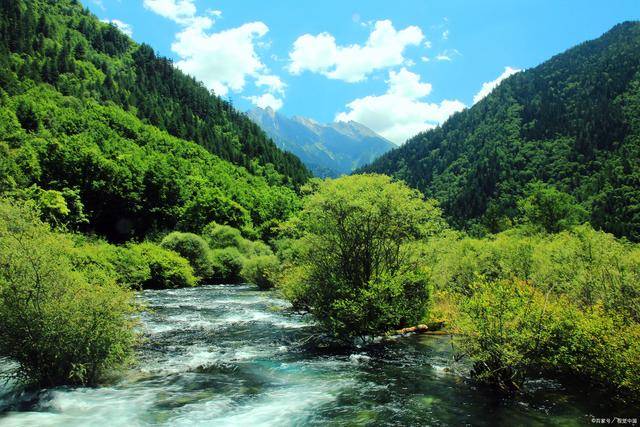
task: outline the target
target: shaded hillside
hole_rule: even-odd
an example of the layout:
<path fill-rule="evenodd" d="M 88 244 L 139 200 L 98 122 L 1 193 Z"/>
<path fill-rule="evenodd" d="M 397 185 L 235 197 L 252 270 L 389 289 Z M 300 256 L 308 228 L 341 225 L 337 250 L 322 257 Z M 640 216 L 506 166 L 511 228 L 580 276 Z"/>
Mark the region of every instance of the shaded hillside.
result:
<path fill-rule="evenodd" d="M 393 149 L 395 145 L 363 125 L 355 122 L 337 122 L 325 125 L 316 122 L 312 120 L 300 117 L 289 118 L 270 109 L 254 108 L 247 115 L 264 130 L 276 143 L 279 147 L 298 156 L 315 175 L 321 177 L 333 177 L 350 173 L 355 169 L 369 163 L 379 156 Z"/>
<path fill-rule="evenodd" d="M 573 195 L 589 212 L 594 226 L 640 241 L 640 23 L 626 22 L 615 27 L 598 39 L 581 44 L 532 69 L 516 74 L 505 81 L 491 94 L 473 107 L 450 118 L 442 127 L 418 135 L 401 147 L 381 157 L 361 171 L 387 173 L 402 179 L 440 201 L 449 219 L 460 227 L 486 228 L 495 232 L 517 216 L 517 200 L 525 193 L 528 182 L 543 181 Z"/>

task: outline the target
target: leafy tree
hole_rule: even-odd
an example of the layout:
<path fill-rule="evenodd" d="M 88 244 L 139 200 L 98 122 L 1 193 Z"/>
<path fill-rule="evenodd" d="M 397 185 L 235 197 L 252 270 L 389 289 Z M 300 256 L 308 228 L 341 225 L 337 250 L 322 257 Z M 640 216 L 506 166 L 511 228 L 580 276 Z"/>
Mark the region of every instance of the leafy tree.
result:
<path fill-rule="evenodd" d="M 517 204 L 521 212 L 524 222 L 540 228 L 550 233 L 556 233 L 586 221 L 587 213 L 585 209 L 581 207 L 572 195 L 558 191 L 552 186 L 537 182 L 528 186 L 528 195 L 524 198 L 519 200 Z"/>
<path fill-rule="evenodd" d="M 298 252 L 291 261 L 290 274 L 297 278 L 302 273 L 299 281 L 284 281 L 302 290 L 298 291 L 285 290 L 286 295 L 296 294 L 328 330 L 344 338 L 378 334 L 394 328 L 418 323 L 426 312 L 429 294 L 429 282 L 413 258 L 412 243 L 441 231 L 444 225 L 436 204 L 431 201 L 424 201 L 421 194 L 383 175 L 361 175 L 325 181 L 320 184 L 317 192 L 307 198 L 295 224 L 301 236 Z"/>
<path fill-rule="evenodd" d="M 90 284 L 89 279 L 94 271 L 86 271 L 87 276 L 73 269 L 69 256 L 73 249 L 70 240 L 62 235 L 53 233 L 38 218 L 38 213 L 32 205 L 1 200 L 0 205 L 0 321 L 0 354 L 11 358 L 19 364 L 18 374 L 24 381 L 45 387 L 69 384 L 95 384 L 114 369 L 120 368 L 131 360 L 135 338 L 131 316 L 135 311 L 132 294 L 111 281 Z"/>
<path fill-rule="evenodd" d="M 189 233 L 173 232 L 166 236 L 161 243 L 162 247 L 176 252 L 189 261 L 194 270 L 195 275 L 204 280 L 210 280 L 213 275 L 213 268 L 209 254 L 209 248 L 206 242 L 200 236 Z"/>

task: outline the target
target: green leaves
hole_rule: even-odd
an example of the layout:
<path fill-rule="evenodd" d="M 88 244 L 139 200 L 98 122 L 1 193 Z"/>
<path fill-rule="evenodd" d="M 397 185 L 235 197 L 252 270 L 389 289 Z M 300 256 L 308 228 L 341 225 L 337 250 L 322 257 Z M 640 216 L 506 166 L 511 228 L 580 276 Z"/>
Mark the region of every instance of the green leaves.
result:
<path fill-rule="evenodd" d="M 305 305 L 330 332 L 344 338 L 372 336 L 405 326 L 417 324 L 426 312 L 429 296 L 428 280 L 415 261 L 413 243 L 441 232 L 446 227 L 436 203 L 424 201 L 421 194 L 403 184 L 383 175 L 357 175 L 316 183 L 310 188 L 311 194 L 304 200 L 302 212 L 291 222 L 289 234 L 301 237 L 286 250 L 288 266 L 283 279 L 283 292 L 296 306 Z"/>
<path fill-rule="evenodd" d="M 75 269 L 72 263 L 74 249 L 68 237 L 52 232 L 38 218 L 38 214 L 32 205 L 0 200 L 0 327 L 0 354 L 10 357 L 19 363 L 19 375 L 26 381 L 45 387 L 68 384 L 95 384 L 105 375 L 131 361 L 136 336 L 131 318 L 136 309 L 132 293 L 119 286 L 108 276 L 101 274 L 98 268 L 85 265 L 83 269 Z"/>

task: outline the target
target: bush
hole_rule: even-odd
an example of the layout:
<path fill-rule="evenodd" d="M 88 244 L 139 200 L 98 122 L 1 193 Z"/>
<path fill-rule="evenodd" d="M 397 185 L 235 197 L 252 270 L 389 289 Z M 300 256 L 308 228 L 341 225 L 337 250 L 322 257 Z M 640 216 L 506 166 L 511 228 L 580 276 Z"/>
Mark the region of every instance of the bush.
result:
<path fill-rule="evenodd" d="M 302 236 L 295 244 L 287 243 L 289 256 L 283 281 L 284 295 L 293 298 L 292 302 L 299 307 L 303 304 L 333 334 L 345 339 L 370 336 L 417 323 L 421 320 L 429 304 L 427 281 L 414 254 L 416 241 L 441 232 L 445 228 L 440 211 L 433 201 L 424 201 L 422 195 L 403 184 L 381 175 L 360 175 L 325 181 L 316 185 L 317 191 L 305 199 L 303 211 L 292 223 L 295 230 L 290 234 Z"/>
<path fill-rule="evenodd" d="M 245 240 L 239 230 L 230 226 L 222 225 L 212 222 L 205 227 L 202 232 L 203 237 L 211 249 L 223 249 L 229 247 L 234 247 L 239 249 L 243 244 Z"/>
<path fill-rule="evenodd" d="M 140 257 L 149 269 L 149 277 L 141 284 L 143 289 L 168 289 L 190 287 L 196 286 L 197 282 L 193 269 L 187 260 L 183 258 L 176 252 L 168 250 L 149 242 L 133 245 L 128 248 L 133 252 L 134 256 Z"/>
<path fill-rule="evenodd" d="M 131 318 L 135 310 L 132 294 L 100 274 L 101 282 L 89 283 L 86 276 L 91 277 L 92 270 L 87 266 L 83 274 L 73 269 L 70 259 L 73 249 L 71 240 L 61 234 L 52 233 L 38 218 L 39 213 L 31 206 L 4 202 L 0 203 L 0 319 L 0 354 L 16 361 L 19 365 L 18 375 L 25 381 L 44 387 L 68 384 L 95 384 L 114 369 L 119 368 L 131 360 L 136 339 Z"/>
<path fill-rule="evenodd" d="M 523 281 L 513 280 L 503 280 L 493 283 L 479 282 L 473 296 L 463 301 L 462 306 L 463 316 L 457 324 L 462 335 L 462 345 L 473 362 L 472 375 L 478 380 L 510 392 L 518 390 L 526 379 L 537 377 L 544 374 L 585 380 L 593 385 L 607 388 L 621 396 L 636 400 L 640 389 L 640 373 L 638 366 L 640 359 L 640 328 L 638 324 L 625 325 L 626 321 L 618 315 L 607 313 L 600 305 L 582 311 L 566 296 L 551 297 Z"/>
<path fill-rule="evenodd" d="M 228 247 L 224 249 L 216 249 L 212 251 L 210 255 L 213 268 L 215 280 L 219 283 L 231 284 L 240 282 L 241 277 L 241 273 L 245 260 L 239 250 L 234 247 Z"/>
<path fill-rule="evenodd" d="M 241 273 L 242 278 L 247 282 L 257 285 L 260 289 L 265 290 L 273 288 L 280 268 L 280 263 L 278 258 L 274 255 L 261 255 L 246 260 L 242 268 Z"/>
<path fill-rule="evenodd" d="M 524 282 L 516 280 L 501 280 L 493 283 L 483 282 L 476 283 L 474 295 L 462 302 L 463 319 L 459 319 L 458 327 L 463 336 L 462 341 L 463 347 L 473 362 L 472 376 L 479 381 L 495 386 L 501 390 L 511 392 L 519 389 L 526 378 L 543 370 L 550 371 L 553 365 L 551 359 L 555 352 L 571 333 L 571 325 L 563 320 L 571 313 L 562 311 L 566 308 L 561 303 L 553 303 L 541 293 Z"/>
<path fill-rule="evenodd" d="M 426 315 L 429 304 L 430 287 L 427 275 L 421 272 L 406 272 L 392 275 L 383 274 L 372 279 L 367 285 L 356 290 L 350 294 L 341 293 L 323 303 L 318 300 L 314 301 L 312 312 L 326 317 L 323 321 L 329 332 L 340 337 L 367 339 L 380 333 L 409 326 L 416 326 Z"/>
<path fill-rule="evenodd" d="M 213 275 L 213 267 L 209 253 L 209 248 L 204 239 L 197 235 L 189 233 L 173 232 L 165 237 L 161 242 L 161 246 L 166 249 L 173 250 L 189 261 L 194 270 L 195 274 L 202 279 L 207 281 L 212 279 Z"/>

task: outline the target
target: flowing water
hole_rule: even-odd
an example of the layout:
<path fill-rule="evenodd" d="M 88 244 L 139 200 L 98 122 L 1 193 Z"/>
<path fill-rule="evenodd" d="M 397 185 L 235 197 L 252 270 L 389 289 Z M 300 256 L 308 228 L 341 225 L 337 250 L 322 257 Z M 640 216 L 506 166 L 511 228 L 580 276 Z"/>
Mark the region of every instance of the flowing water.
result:
<path fill-rule="evenodd" d="M 18 391 L 9 383 L 0 388 L 0 426 L 162 426 L 213 425 L 217 426 L 364 425 L 589 425 L 593 416 L 623 416 L 596 398 L 569 392 L 559 385 L 548 381 L 532 382 L 524 398 L 504 399 L 465 380 L 461 374 L 450 371 L 452 350 L 449 337 L 410 336 L 351 351 L 321 351 L 303 343 L 318 331 L 307 318 L 286 312 L 287 304 L 270 293 L 261 293 L 248 286 L 213 286 L 190 289 L 143 292 L 140 297 L 149 309 L 141 318 L 146 341 L 139 357 L 139 364 L 114 385 L 100 388 L 53 389 L 36 393 Z"/>

